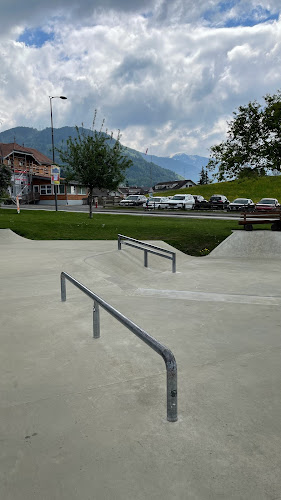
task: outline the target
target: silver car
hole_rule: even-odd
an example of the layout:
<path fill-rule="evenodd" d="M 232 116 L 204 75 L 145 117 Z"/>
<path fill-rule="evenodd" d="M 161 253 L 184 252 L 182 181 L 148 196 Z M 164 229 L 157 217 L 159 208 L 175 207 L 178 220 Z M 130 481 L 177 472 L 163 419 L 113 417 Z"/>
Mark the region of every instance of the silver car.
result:
<path fill-rule="evenodd" d="M 171 197 L 173 198 L 168 201 L 169 205 L 169 208 L 173 208 L 175 209 L 179 208 L 186 209 L 193 209 L 195 205 L 195 200 L 193 196 L 189 194 L 184 194 L 182 195 L 178 194 Z"/>
<path fill-rule="evenodd" d="M 149 209 L 162 209 L 169 208 L 169 204 L 168 203 L 169 199 L 166 197 L 152 197 L 147 199 L 146 203 L 143 204 L 143 207 Z"/>
<path fill-rule="evenodd" d="M 241 210 L 252 211 L 255 209 L 255 204 L 251 199 L 245 198 L 238 198 L 236 199 L 228 205 L 227 210 L 232 211 L 237 211 Z"/>
<path fill-rule="evenodd" d="M 141 205 L 146 201 L 146 197 L 143 195 L 129 195 L 128 197 L 123 200 L 118 204 L 121 206 L 136 206 Z"/>

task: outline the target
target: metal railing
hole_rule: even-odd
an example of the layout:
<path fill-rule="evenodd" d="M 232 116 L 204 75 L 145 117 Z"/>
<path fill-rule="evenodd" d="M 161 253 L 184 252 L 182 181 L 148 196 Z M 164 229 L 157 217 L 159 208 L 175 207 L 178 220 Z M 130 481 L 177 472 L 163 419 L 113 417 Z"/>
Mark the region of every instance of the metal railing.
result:
<path fill-rule="evenodd" d="M 144 251 L 144 266 L 148 268 L 148 253 L 150 253 L 172 260 L 172 272 L 175 273 L 176 271 L 176 253 L 169 250 L 164 249 L 138 240 L 133 238 L 131 238 L 121 234 L 118 234 L 118 250 L 122 250 L 121 249 L 122 240 L 125 245 L 133 247 Z M 129 243 L 133 241 L 135 243 Z"/>
<path fill-rule="evenodd" d="M 98 339 L 100 336 L 100 324 L 99 305 L 149 346 L 163 358 L 166 366 L 167 382 L 167 420 L 171 422 L 177 421 L 177 366 L 175 358 L 171 351 L 126 317 L 97 295 L 77 280 L 66 273 L 62 271 L 61 276 L 61 301 L 66 301 L 66 279 L 69 281 L 94 301 L 93 308 L 93 338 Z"/>

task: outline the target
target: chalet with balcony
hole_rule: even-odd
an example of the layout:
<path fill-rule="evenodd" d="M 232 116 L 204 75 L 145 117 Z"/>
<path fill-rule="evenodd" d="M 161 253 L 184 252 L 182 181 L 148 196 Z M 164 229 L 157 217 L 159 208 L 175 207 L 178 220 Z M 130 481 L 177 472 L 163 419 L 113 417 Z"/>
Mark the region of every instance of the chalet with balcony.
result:
<path fill-rule="evenodd" d="M 51 174 L 52 160 L 40 152 L 33 148 L 29 148 L 19 145 L 15 143 L 0 143 L 0 164 L 8 165 L 11 169 L 12 173 L 11 185 L 9 191 L 12 201 L 18 196 L 21 201 L 26 203 L 55 204 L 55 197 L 54 186 L 51 182 Z M 57 187 L 57 196 L 58 204 L 63 205 L 68 204 L 73 205 L 82 204 L 84 199 L 88 196 L 88 191 L 86 187 L 78 185 L 78 183 L 72 182 L 67 185 L 62 177 L 61 182 Z"/>

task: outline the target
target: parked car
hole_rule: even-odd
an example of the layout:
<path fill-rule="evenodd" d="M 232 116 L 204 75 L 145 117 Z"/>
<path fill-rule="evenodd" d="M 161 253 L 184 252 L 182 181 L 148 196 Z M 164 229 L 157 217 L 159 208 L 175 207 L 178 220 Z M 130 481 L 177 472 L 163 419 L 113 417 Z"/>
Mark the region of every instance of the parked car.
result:
<path fill-rule="evenodd" d="M 256 204 L 255 209 L 255 210 L 260 211 L 267 211 L 274 210 L 279 207 L 280 207 L 280 205 L 277 199 L 273 198 L 263 198 Z"/>
<path fill-rule="evenodd" d="M 225 209 L 228 207 L 229 203 L 229 201 L 226 196 L 217 194 L 213 194 L 215 195 L 212 195 L 209 201 L 210 207 L 210 208 L 221 209 Z"/>
<path fill-rule="evenodd" d="M 184 194 L 182 195 L 179 194 L 175 195 L 170 199 L 168 201 L 169 208 L 176 208 L 189 209 L 193 209 L 195 204 L 195 200 L 193 196 L 189 194 Z"/>
<path fill-rule="evenodd" d="M 232 211 L 244 210 L 247 211 L 252 211 L 255 209 L 255 205 L 253 201 L 251 199 L 245 198 L 238 198 L 236 199 L 228 205 L 227 210 Z"/>
<path fill-rule="evenodd" d="M 146 203 L 143 204 L 143 207 L 149 209 L 162 209 L 169 208 L 169 203 L 168 205 L 169 199 L 166 197 L 152 197 L 146 199 Z"/>
<path fill-rule="evenodd" d="M 198 203 L 202 202 L 207 201 L 203 196 L 199 195 L 193 195 L 194 198 L 196 203 Z"/>
<path fill-rule="evenodd" d="M 118 204 L 121 206 L 133 206 L 144 205 L 142 204 L 146 202 L 146 196 L 142 195 L 130 195 L 127 197 Z"/>
<path fill-rule="evenodd" d="M 199 195 L 193 195 L 194 199 L 195 199 L 195 203 L 194 208 L 195 210 L 207 208 L 211 208 L 209 207 L 209 203 L 203 196 Z"/>

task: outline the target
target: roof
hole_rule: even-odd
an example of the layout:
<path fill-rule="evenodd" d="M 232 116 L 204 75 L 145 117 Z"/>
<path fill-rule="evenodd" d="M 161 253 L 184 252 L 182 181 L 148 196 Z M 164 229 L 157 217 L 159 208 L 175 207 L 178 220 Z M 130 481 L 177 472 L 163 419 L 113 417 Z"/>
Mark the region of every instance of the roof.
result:
<path fill-rule="evenodd" d="M 118 187 L 118 191 L 122 194 L 124 195 L 133 194 L 143 194 L 145 190 L 143 187 L 135 186 L 121 186 L 123 187 Z"/>
<path fill-rule="evenodd" d="M 191 184 L 194 186 L 197 184 L 192 181 L 193 180 L 176 180 L 172 181 L 166 181 L 155 184 L 154 189 L 159 190 L 161 190 L 161 187 L 168 189 L 179 189 L 187 186 L 185 185 L 187 184 Z"/>
<path fill-rule="evenodd" d="M 176 183 L 179 188 L 188 182 L 195 184 L 193 180 L 187 179 L 189 180 L 182 180 L 166 181 L 160 182 L 156 184 L 157 186 L 160 185 L 171 185 Z"/>
<path fill-rule="evenodd" d="M 25 147 L 13 142 L 14 143 L 0 143 L 0 155 L 3 159 L 7 157 L 13 153 L 24 153 L 32 155 L 36 161 L 40 164 L 45 165 L 52 165 L 53 161 L 45 155 L 37 150 L 33 148 L 29 148 Z"/>

